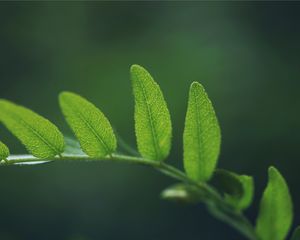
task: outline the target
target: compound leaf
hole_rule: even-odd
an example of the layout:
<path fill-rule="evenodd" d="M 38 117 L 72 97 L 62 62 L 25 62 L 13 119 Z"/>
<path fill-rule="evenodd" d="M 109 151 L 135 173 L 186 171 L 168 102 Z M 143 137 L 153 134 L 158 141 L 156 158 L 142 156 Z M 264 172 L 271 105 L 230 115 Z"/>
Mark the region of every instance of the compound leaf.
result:
<path fill-rule="evenodd" d="M 64 148 L 64 140 L 63 136 L 56 126 L 46 119 L 34 112 L 24 107 L 15 104 L 7 100 L 0 100 L 0 120 L 25 146 L 28 151 L 34 156 L 38 158 L 50 158 L 58 155 L 63 152 Z"/>
<path fill-rule="evenodd" d="M 103 157 L 112 153 L 116 150 L 117 144 L 116 138 L 114 134 L 113 130 L 108 120 L 104 115 L 98 108 L 88 101 L 82 97 L 74 93 L 68 92 L 62 92 L 59 96 L 59 101 L 61 109 L 65 117 L 68 124 L 73 131 L 77 138 L 80 144 L 82 149 L 85 153 L 91 157 Z"/>
<path fill-rule="evenodd" d="M 263 240 L 284 240 L 291 226 L 293 215 L 292 207 L 292 202 L 288 187 L 285 180 L 278 170 L 274 167 L 270 167 L 268 171 L 269 178 L 267 186 L 263 194 L 260 204 L 260 209 L 257 220 L 256 225 L 256 231 L 259 237 Z"/>
<path fill-rule="evenodd" d="M 0 160 L 8 159 L 6 158 L 8 157 L 10 153 L 8 148 L 5 144 L 0 141 Z"/>
<path fill-rule="evenodd" d="M 222 169 L 216 169 L 211 180 L 212 184 L 223 194 L 226 202 L 227 202 L 237 209 L 240 210 L 247 209 L 245 208 L 249 207 L 253 199 L 254 191 L 254 184 L 252 176 L 243 175 L 239 175 L 235 173 Z"/>
<path fill-rule="evenodd" d="M 133 91 L 135 99 L 135 131 L 136 133 L 138 150 L 144 158 L 161 161 L 167 157 L 169 153 L 171 145 L 172 128 L 169 111 L 160 88 L 149 73 L 142 67 L 134 64 L 131 68 L 131 76 Z"/>
<path fill-rule="evenodd" d="M 184 165 L 187 175 L 191 178 L 197 181 L 205 181 L 211 178 L 216 165 L 220 150 L 221 136 L 220 129 L 214 109 L 202 85 L 197 82 L 193 82 L 190 88 L 188 105 L 183 138 L 184 150 Z"/>
<path fill-rule="evenodd" d="M 292 240 L 300 240 L 300 226 L 298 226 L 294 231 L 292 236 L 291 239 Z"/>

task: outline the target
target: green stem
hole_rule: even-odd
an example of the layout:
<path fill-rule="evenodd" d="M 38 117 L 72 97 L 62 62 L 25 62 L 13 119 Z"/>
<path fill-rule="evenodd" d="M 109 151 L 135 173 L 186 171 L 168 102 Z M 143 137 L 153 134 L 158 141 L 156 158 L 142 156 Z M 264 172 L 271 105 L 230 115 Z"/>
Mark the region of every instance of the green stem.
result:
<path fill-rule="evenodd" d="M 241 212 L 237 212 L 232 206 L 225 202 L 218 192 L 213 188 L 207 184 L 202 182 L 198 182 L 194 181 L 188 177 L 185 173 L 174 167 L 170 165 L 163 162 L 155 161 L 146 159 L 141 157 L 137 157 L 117 154 L 113 154 L 109 156 L 101 158 L 94 158 L 84 155 L 76 155 L 64 154 L 58 156 L 51 159 L 39 159 L 34 157 L 30 155 L 14 155 L 10 156 L 7 160 L 1 162 L 0 164 L 3 165 L 37 163 L 43 161 L 63 161 L 67 160 L 74 161 L 106 161 L 125 162 L 127 163 L 144 165 L 152 167 L 158 170 L 164 174 L 170 177 L 175 179 L 197 187 L 198 189 L 207 199 L 205 202 L 208 208 L 212 215 L 235 228 L 248 239 L 253 240 L 259 240 L 252 225 L 248 220 Z"/>

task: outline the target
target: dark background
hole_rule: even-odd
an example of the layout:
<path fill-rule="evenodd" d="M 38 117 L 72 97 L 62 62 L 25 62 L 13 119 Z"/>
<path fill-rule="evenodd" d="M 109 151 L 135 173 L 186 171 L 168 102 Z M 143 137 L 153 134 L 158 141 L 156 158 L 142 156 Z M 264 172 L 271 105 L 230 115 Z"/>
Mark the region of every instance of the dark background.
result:
<path fill-rule="evenodd" d="M 173 147 L 168 162 L 182 168 L 182 135 L 189 84 L 197 79 L 205 86 L 214 104 L 222 129 L 222 152 L 219 163 L 220 167 L 255 176 L 256 190 L 255 203 L 246 213 L 254 221 L 258 210 L 258 202 L 267 179 L 267 167 L 274 164 L 287 179 L 295 205 L 295 224 L 300 222 L 299 166 L 300 100 L 300 59 L 300 4 L 276 2 L 133 2 L 0 2 L 0 97 L 9 99 L 31 108 L 54 122 L 65 134 L 71 134 L 57 105 L 57 94 L 63 90 L 74 91 L 86 97 L 103 110 L 119 133 L 131 144 L 135 146 L 133 114 L 133 100 L 129 77 L 129 66 L 134 63 L 142 64 L 150 71 L 163 90 L 171 112 L 173 123 Z M 174 181 L 152 170 L 144 167 L 112 163 L 76 163 L 68 162 L 24 167 L 12 166 L 0 168 L 0 239 L 8 240 L 31 239 L 85 240 L 106 239 L 154 240 L 173 239 L 243 239 L 239 234 L 211 217 L 203 206 L 183 206 L 165 202 L 159 198 L 159 192 Z M 25 153 L 24 147 L 1 125 L 0 139 L 8 145 L 13 153 Z"/>

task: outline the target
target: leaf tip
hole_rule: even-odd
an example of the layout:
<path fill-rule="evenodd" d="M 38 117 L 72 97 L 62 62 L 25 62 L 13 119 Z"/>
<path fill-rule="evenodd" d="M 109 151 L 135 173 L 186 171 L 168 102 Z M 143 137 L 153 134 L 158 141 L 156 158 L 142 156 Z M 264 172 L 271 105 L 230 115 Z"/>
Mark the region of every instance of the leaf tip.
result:
<path fill-rule="evenodd" d="M 202 84 L 198 83 L 200 82 L 194 81 L 191 83 L 191 88 L 199 87 L 203 87 Z"/>
<path fill-rule="evenodd" d="M 270 179 L 271 177 L 271 179 L 277 176 L 278 176 L 282 177 L 281 173 L 279 171 L 276 167 L 272 166 L 271 165 L 268 169 L 268 175 Z"/>
<path fill-rule="evenodd" d="M 68 91 L 62 91 L 61 93 L 60 91 L 58 98 L 60 106 L 62 107 L 62 105 L 64 105 L 66 101 L 67 101 L 71 98 L 73 97 L 73 98 L 78 96 L 78 95 L 72 92 Z"/>
<path fill-rule="evenodd" d="M 135 72 L 139 70 L 144 69 L 143 67 L 137 64 L 133 64 L 132 66 L 131 64 L 130 71 L 131 73 Z"/>
<path fill-rule="evenodd" d="M 74 93 L 67 91 L 63 91 L 59 93 L 59 98 L 60 100 L 67 96 L 73 95 Z"/>
<path fill-rule="evenodd" d="M 191 83 L 190 88 L 190 92 L 195 92 L 193 91 L 200 93 L 198 92 L 206 94 L 206 92 L 204 86 L 200 83 L 196 81 L 195 81 Z"/>
<path fill-rule="evenodd" d="M 14 104 L 12 102 L 6 99 L 0 99 L 0 105 L 3 106 L 7 105 L 8 104 Z"/>
<path fill-rule="evenodd" d="M 149 75 L 149 72 L 143 67 L 137 64 L 133 64 L 130 68 L 131 81 L 132 80 L 134 82 L 138 80 L 139 79 L 141 79 L 141 76 L 144 80 L 145 76 L 145 75 Z"/>

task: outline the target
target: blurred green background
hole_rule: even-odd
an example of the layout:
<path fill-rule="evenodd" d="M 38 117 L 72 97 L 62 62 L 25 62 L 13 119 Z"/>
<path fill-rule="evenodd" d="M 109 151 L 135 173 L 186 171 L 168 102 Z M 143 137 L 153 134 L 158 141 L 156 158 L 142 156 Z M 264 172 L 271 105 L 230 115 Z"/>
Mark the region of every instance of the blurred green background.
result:
<path fill-rule="evenodd" d="M 246 213 L 254 221 L 258 208 L 258 201 L 267 179 L 267 168 L 270 164 L 278 167 L 287 180 L 295 202 L 295 224 L 300 222 L 299 157 L 300 111 L 300 60 L 300 7 L 300 3 L 265 2 L 60 2 L 0 2 L 0 97 L 9 99 L 31 108 L 54 122 L 65 134 L 71 134 L 58 108 L 57 95 L 61 90 L 70 90 L 81 94 L 101 108 L 124 139 L 135 146 L 133 114 L 133 100 L 129 77 L 129 66 L 135 63 L 141 64 L 150 71 L 163 90 L 171 112 L 174 131 L 172 152 L 168 162 L 182 168 L 182 135 L 189 84 L 197 79 L 205 86 L 214 104 L 222 129 L 223 141 L 219 167 L 225 168 L 255 176 L 256 190 L 255 203 Z M 0 239 L 8 240 L 31 239 L 85 240 L 106 239 L 154 240 L 169 239 L 243 239 L 239 234 L 211 217 L 203 206 L 183 206 L 162 201 L 158 193 L 174 181 L 146 167 L 109 163 L 77 163 L 67 162 L 25 167 L 10 166 L 0 168 Z M 25 153 L 24 147 L 1 125 L 0 130 L 1 140 L 8 144 L 13 153 Z"/>

